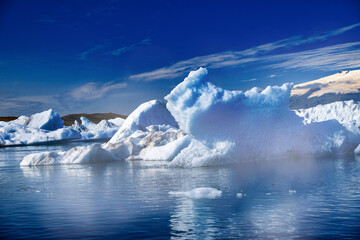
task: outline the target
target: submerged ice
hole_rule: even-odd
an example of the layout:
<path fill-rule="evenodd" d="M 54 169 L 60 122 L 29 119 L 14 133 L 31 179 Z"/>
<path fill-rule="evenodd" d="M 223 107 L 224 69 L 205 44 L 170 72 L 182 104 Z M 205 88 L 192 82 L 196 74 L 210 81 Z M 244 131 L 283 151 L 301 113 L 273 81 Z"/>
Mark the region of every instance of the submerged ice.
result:
<path fill-rule="evenodd" d="M 62 164 L 78 163 L 107 160 L 128 160 L 132 159 L 153 160 L 167 160 L 170 166 L 193 167 L 221 164 L 236 161 L 242 161 L 277 158 L 290 155 L 319 154 L 340 154 L 353 151 L 360 142 L 359 134 L 348 130 L 336 121 L 313 122 L 304 125 L 304 119 L 289 109 L 289 98 L 292 84 L 287 83 L 280 86 L 270 86 L 261 91 L 257 87 L 245 92 L 225 90 L 208 82 L 206 69 L 202 68 L 192 72 L 165 97 L 165 101 L 154 100 L 142 104 L 127 118 L 114 136 L 106 144 L 74 148 L 67 152 L 57 153 L 35 154 L 25 157 L 21 165 Z"/>

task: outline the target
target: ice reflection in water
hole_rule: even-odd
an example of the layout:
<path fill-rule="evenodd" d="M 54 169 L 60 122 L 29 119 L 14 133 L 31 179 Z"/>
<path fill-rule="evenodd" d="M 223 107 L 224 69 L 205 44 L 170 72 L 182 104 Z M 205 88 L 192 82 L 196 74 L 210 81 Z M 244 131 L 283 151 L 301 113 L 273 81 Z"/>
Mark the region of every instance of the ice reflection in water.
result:
<path fill-rule="evenodd" d="M 38 239 L 45 238 L 118 238 L 124 239 L 147 238 L 201 239 L 248 238 L 295 238 L 300 236 L 307 238 L 354 238 L 359 237 L 360 221 L 360 161 L 352 159 L 325 159 L 319 160 L 303 159 L 299 160 L 289 159 L 278 161 L 239 164 L 234 166 L 198 168 L 193 169 L 167 168 L 163 162 L 151 162 L 137 161 L 100 164 L 27 167 L 18 167 L 23 156 L 30 151 L 65 150 L 70 146 L 38 146 L 26 148 L 0 149 L 0 214 L 0 236 L 7 238 L 29 237 Z M 211 187 L 224 191 L 219 199 L 193 199 L 169 195 L 168 191 L 187 191 L 200 187 Z M 238 192 L 246 193 L 246 197 L 236 198 Z M 289 190 L 296 190 L 295 194 L 289 194 Z"/>

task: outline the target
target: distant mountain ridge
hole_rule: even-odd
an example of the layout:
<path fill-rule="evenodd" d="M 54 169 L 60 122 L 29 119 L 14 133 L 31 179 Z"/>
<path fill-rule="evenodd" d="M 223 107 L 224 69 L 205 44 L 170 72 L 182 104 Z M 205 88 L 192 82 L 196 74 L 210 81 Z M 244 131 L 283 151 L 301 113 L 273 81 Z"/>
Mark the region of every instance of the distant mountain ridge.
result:
<path fill-rule="evenodd" d="M 0 117 L 0 121 L 8 122 L 14 120 L 18 118 L 18 116 L 6 116 L 4 117 Z"/>
<path fill-rule="evenodd" d="M 347 101 L 349 100 L 360 101 L 360 70 L 356 70 L 352 71 L 340 71 L 339 73 L 335 74 L 316 80 L 307 82 L 300 84 L 294 86 L 291 92 L 290 100 L 290 109 L 304 109 L 316 106 L 320 104 L 326 104 L 338 101 Z"/>

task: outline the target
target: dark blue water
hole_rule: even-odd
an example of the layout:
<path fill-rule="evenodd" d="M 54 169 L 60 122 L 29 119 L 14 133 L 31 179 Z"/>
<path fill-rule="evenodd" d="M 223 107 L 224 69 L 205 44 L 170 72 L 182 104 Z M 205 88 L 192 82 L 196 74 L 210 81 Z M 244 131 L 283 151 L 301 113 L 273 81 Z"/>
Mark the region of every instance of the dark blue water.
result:
<path fill-rule="evenodd" d="M 239 164 L 230 166 L 187 169 L 175 168 L 166 168 L 163 162 L 146 161 L 118 162 L 99 164 L 27 167 L 19 167 L 22 157 L 33 152 L 69 149 L 73 144 L 64 145 L 0 148 L 0 238 L 5 239 L 27 238 L 38 239 L 75 239 L 79 238 L 98 239 L 132 239 L 141 238 L 164 239 L 228 239 L 249 238 L 290 239 L 294 238 L 311 239 L 354 239 L 360 237 L 360 161 L 353 159 L 295 159 Z M 220 199 L 200 199 L 196 200 L 169 195 L 168 191 L 186 191 L 198 187 L 212 187 L 224 191 Z M 235 197 L 238 192 L 246 193 L 247 197 L 239 198 Z M 296 193 L 288 192 L 296 189 Z"/>

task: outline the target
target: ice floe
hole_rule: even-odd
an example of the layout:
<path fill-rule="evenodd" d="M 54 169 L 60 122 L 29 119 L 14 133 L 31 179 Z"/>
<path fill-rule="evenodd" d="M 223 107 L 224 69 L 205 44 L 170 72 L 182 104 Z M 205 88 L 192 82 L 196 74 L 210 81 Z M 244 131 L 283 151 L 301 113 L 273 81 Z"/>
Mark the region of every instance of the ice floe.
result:
<path fill-rule="evenodd" d="M 221 197 L 222 193 L 223 192 L 214 188 L 208 187 L 202 187 L 200 188 L 196 188 L 189 191 L 170 191 L 169 194 L 171 195 L 185 197 L 195 199 L 213 199 Z"/>

